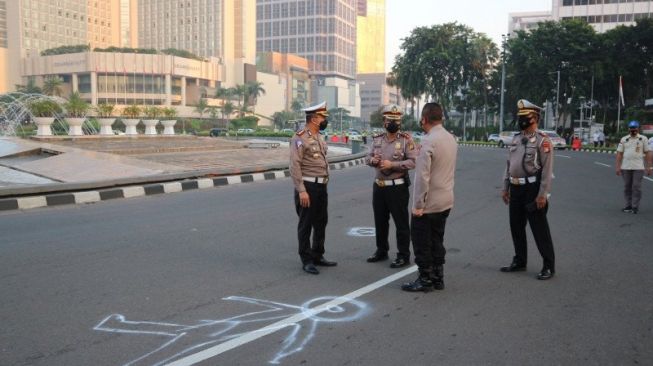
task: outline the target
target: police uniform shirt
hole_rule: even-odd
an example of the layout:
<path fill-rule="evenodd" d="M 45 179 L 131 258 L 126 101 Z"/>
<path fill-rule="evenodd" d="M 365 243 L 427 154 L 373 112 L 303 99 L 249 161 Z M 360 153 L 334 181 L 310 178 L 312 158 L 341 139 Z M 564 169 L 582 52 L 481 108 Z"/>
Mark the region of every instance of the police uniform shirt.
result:
<path fill-rule="evenodd" d="M 322 135 L 318 134 L 314 135 L 310 130 L 306 129 L 296 133 L 291 140 L 290 147 L 290 174 L 294 184 L 295 188 L 298 192 L 304 192 L 306 191 L 302 177 L 328 177 L 327 145 Z"/>
<path fill-rule="evenodd" d="M 623 153 L 623 157 L 621 167 L 622 170 L 645 170 L 644 159 L 646 155 L 650 150 L 647 137 L 638 134 L 634 137 L 627 135 L 622 138 L 617 148 L 617 152 Z"/>
<path fill-rule="evenodd" d="M 423 209 L 425 213 L 436 213 L 445 211 L 452 208 L 454 203 L 454 177 L 457 153 L 457 144 L 452 134 L 445 130 L 441 124 L 431 127 L 428 134 L 422 138 L 420 151 L 416 161 L 414 190 L 413 195 L 413 209 Z"/>
<path fill-rule="evenodd" d="M 510 178 L 523 178 L 536 177 L 541 170 L 541 176 L 535 179 L 540 179 L 540 186 L 538 196 L 545 196 L 550 192 L 553 175 L 553 148 L 549 136 L 537 130 L 533 135 L 527 136 L 522 132 L 515 135 L 509 147 L 509 157 L 504 175 L 504 190 L 508 190 L 510 183 Z"/>
<path fill-rule="evenodd" d="M 402 178 L 405 174 L 407 170 L 414 169 L 418 150 L 410 135 L 399 131 L 394 139 L 390 140 L 386 133 L 374 136 L 373 141 L 373 145 L 368 154 L 366 160 L 366 164 L 376 168 L 376 179 L 387 180 Z M 380 169 L 379 165 L 381 160 L 388 160 L 392 162 L 392 168 L 384 170 Z M 372 165 L 371 159 L 376 157 L 379 161 Z"/>

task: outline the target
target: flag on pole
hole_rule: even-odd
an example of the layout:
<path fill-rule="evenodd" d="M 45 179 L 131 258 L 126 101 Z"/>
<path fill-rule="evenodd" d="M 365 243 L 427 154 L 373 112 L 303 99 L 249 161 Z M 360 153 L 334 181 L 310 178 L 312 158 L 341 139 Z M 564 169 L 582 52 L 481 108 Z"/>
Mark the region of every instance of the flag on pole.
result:
<path fill-rule="evenodd" d="M 621 105 L 625 107 L 624 97 L 623 90 L 623 82 L 621 74 L 619 77 L 619 96 Z"/>

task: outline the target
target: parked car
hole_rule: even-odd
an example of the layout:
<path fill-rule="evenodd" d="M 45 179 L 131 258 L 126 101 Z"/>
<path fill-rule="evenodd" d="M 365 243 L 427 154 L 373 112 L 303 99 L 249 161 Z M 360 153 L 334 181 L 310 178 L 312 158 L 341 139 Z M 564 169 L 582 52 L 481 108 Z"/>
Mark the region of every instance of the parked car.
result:
<path fill-rule="evenodd" d="M 209 132 L 209 136 L 214 137 L 222 136 L 226 134 L 228 130 L 224 128 L 212 128 Z"/>
<path fill-rule="evenodd" d="M 512 143 L 513 137 L 520 131 L 502 131 L 499 135 L 498 147 L 503 147 Z"/>
<path fill-rule="evenodd" d="M 237 133 L 242 134 L 250 134 L 255 132 L 254 129 L 248 128 L 241 128 L 237 130 Z"/>
<path fill-rule="evenodd" d="M 548 135 L 551 140 L 554 149 L 566 149 L 567 145 L 566 140 L 561 137 L 554 131 L 546 130 L 542 130 L 540 131 Z"/>
<path fill-rule="evenodd" d="M 499 134 L 490 134 L 488 137 L 488 142 L 494 142 L 498 143 L 500 141 L 500 137 Z"/>
<path fill-rule="evenodd" d="M 280 131 L 282 133 L 295 133 L 295 130 L 290 128 L 285 128 Z"/>

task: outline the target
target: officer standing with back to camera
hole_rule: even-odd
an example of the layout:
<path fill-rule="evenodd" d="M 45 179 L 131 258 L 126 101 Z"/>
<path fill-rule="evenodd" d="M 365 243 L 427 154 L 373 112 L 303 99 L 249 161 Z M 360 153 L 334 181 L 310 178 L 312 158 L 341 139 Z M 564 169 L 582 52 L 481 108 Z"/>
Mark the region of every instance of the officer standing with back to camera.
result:
<path fill-rule="evenodd" d="M 327 144 L 319 132 L 326 128 L 328 123 L 326 102 L 304 109 L 306 116 L 306 124 L 303 130 L 298 131 L 291 140 L 290 147 L 290 174 L 295 188 L 294 197 L 296 211 L 299 218 L 297 230 L 299 245 L 299 253 L 302 263 L 302 267 L 305 272 L 317 275 L 320 271 L 314 266 L 337 266 L 336 262 L 329 261 L 324 258 L 325 231 L 328 219 L 327 202 L 328 204 L 327 184 L 329 179 L 328 174 L 329 165 L 327 159 Z M 313 234 L 313 241 L 311 246 L 311 230 Z"/>
<path fill-rule="evenodd" d="M 417 154 L 417 148 L 410 135 L 400 131 L 402 112 L 398 106 L 392 104 L 384 107 L 383 112 L 383 123 L 387 132 L 373 136 L 373 145 L 366 159 L 368 165 L 375 168 L 376 172 L 373 188 L 373 208 L 376 233 L 376 251 L 366 262 L 378 262 L 388 259 L 389 244 L 388 240 L 389 230 L 389 219 L 391 214 L 396 227 L 396 236 L 398 252 L 395 260 L 390 264 L 390 268 L 400 268 L 410 264 L 410 232 L 408 206 L 409 198 L 409 178 L 408 171 L 414 168 Z"/>
<path fill-rule="evenodd" d="M 548 203 L 548 197 L 553 176 L 553 149 L 552 144 L 548 136 L 537 129 L 540 117 L 541 108 L 526 100 L 522 99 L 518 103 L 518 121 L 521 132 L 515 135 L 509 147 L 509 156 L 504 176 L 504 187 L 502 193 L 502 199 L 509 207 L 510 226 L 515 252 L 512 263 L 508 266 L 500 268 L 502 272 L 510 272 L 525 271 L 527 263 L 527 247 L 526 224 L 529 223 L 538 249 L 543 259 L 543 266 L 536 278 L 540 280 L 547 280 L 553 277 L 555 272 L 555 260 L 553 244 L 547 219 Z"/>

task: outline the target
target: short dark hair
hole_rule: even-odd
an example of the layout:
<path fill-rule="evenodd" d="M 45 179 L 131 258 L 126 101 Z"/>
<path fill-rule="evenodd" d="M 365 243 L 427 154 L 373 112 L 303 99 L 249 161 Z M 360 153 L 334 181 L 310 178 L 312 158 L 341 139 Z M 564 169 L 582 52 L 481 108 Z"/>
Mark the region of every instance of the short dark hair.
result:
<path fill-rule="evenodd" d="M 440 121 L 443 119 L 443 112 L 442 108 L 440 104 L 433 102 L 431 102 L 424 105 L 421 116 L 426 118 L 429 123 Z"/>

